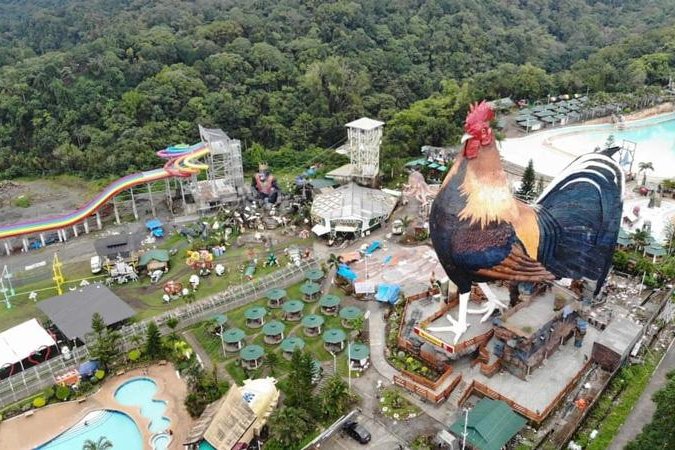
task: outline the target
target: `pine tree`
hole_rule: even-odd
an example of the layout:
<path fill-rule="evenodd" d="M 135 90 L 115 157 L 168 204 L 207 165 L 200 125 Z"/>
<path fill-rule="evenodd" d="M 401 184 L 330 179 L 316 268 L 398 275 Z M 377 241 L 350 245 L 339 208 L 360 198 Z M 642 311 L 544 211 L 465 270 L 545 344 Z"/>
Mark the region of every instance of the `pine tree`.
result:
<path fill-rule="evenodd" d="M 146 334 L 145 351 L 149 358 L 154 359 L 159 357 L 163 355 L 164 350 L 160 332 L 155 322 L 151 321 L 147 328 Z"/>
<path fill-rule="evenodd" d="M 533 199 L 535 195 L 535 188 L 536 176 L 533 165 L 533 161 L 534 160 L 530 159 L 521 179 L 521 185 L 516 195 L 520 198 L 525 201 L 529 201 Z"/>
<path fill-rule="evenodd" d="M 536 192 L 536 196 L 538 197 L 543 192 L 545 187 L 544 185 L 544 181 L 543 177 L 540 176 L 537 183 Z"/>

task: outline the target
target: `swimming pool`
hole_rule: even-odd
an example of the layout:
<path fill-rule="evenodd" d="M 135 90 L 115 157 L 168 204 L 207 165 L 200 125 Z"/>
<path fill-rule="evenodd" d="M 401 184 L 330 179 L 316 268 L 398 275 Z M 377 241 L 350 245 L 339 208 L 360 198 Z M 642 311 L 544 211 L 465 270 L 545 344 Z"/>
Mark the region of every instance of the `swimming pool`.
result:
<path fill-rule="evenodd" d="M 652 162 L 655 170 L 648 173 L 649 178 L 663 179 L 675 176 L 675 113 L 670 113 L 639 120 L 627 122 L 622 130 L 611 124 L 566 127 L 539 132 L 520 138 L 511 138 L 501 142 L 501 152 L 504 159 L 525 167 L 529 159 L 533 159 L 535 170 L 550 176 L 555 176 L 578 155 L 591 152 L 598 146 L 603 147 L 610 135 L 614 136 L 614 142 L 620 145 L 623 140 L 631 141 L 637 144 L 634 163 L 632 169 L 633 173 L 637 172 L 639 162 Z"/>
<path fill-rule="evenodd" d="M 163 415 L 166 409 L 167 405 L 166 401 L 153 399 L 157 390 L 157 384 L 151 378 L 143 377 L 138 377 L 127 381 L 115 390 L 114 398 L 121 404 L 128 406 L 139 406 L 144 417 L 148 418 L 150 422 L 149 429 L 151 433 L 160 433 L 167 430 L 170 424 L 170 420 Z"/>
<path fill-rule="evenodd" d="M 88 439 L 96 442 L 102 437 L 107 438 L 113 445 L 113 449 L 138 450 L 143 450 L 142 435 L 134 420 L 122 412 L 110 410 L 99 410 L 88 414 L 74 426 L 47 443 L 36 448 L 40 450 L 80 450 Z"/>

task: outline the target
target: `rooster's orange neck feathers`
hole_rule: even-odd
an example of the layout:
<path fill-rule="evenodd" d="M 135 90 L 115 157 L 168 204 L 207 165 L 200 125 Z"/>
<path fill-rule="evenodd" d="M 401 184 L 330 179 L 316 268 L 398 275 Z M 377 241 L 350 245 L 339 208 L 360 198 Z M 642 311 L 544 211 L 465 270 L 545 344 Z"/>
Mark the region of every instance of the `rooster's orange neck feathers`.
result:
<path fill-rule="evenodd" d="M 511 192 L 507 178 L 502 166 L 499 153 L 494 142 L 489 145 L 481 148 L 477 157 L 466 162 L 466 170 L 464 180 L 460 187 L 460 193 L 466 200 L 466 205 L 460 213 L 460 219 L 467 220 L 473 224 L 477 224 L 483 228 L 489 223 L 495 221 L 514 222 L 518 216 L 518 209 L 517 204 Z M 454 165 L 458 166 L 462 164 L 459 159 Z"/>

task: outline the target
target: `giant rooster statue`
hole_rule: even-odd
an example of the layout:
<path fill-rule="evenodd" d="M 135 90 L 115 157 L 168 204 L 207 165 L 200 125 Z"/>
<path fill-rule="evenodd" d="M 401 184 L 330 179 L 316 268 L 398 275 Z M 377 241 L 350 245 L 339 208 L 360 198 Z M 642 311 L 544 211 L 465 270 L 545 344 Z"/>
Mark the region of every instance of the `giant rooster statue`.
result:
<path fill-rule="evenodd" d="M 494 113 L 486 102 L 471 106 L 465 124 L 461 150 L 432 205 L 429 221 L 431 238 L 438 257 L 448 276 L 459 287 L 459 316 L 457 320 L 448 315 L 451 327 L 429 328 L 434 331 L 454 331 L 456 343 L 467 328 L 466 313 L 486 313 L 482 320 L 487 320 L 496 307 L 502 306 L 494 296 L 488 295 L 488 306 L 480 311 L 469 311 L 467 307 L 472 283 L 493 280 L 508 280 L 518 282 L 546 282 L 558 278 L 589 279 L 597 282 L 596 295 L 608 274 L 620 223 L 624 181 L 621 169 L 608 152 L 584 154 L 573 161 L 546 189 L 533 206 L 513 198 L 490 125 Z"/>

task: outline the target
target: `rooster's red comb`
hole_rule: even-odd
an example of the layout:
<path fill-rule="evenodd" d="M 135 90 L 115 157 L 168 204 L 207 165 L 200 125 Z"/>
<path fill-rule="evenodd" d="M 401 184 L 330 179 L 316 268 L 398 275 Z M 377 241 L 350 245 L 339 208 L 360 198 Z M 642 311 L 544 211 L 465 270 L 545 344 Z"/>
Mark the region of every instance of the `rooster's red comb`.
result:
<path fill-rule="evenodd" d="M 470 105 L 469 113 L 467 116 L 464 127 L 467 132 L 480 128 L 481 124 L 489 123 L 494 117 L 494 112 L 487 102 L 483 101 Z"/>

